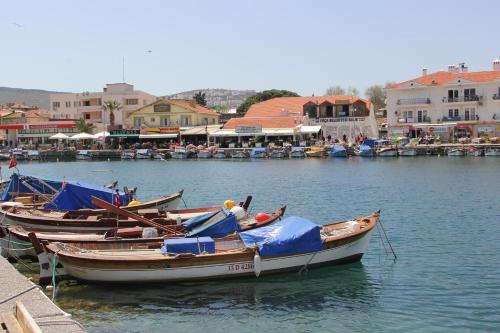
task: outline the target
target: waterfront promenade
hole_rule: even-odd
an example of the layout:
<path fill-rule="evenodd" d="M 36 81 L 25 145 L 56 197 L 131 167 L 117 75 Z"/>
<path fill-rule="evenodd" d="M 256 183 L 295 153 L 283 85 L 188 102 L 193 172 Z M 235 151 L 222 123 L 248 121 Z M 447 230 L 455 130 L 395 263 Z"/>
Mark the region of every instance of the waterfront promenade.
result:
<path fill-rule="evenodd" d="M 24 305 L 32 317 L 44 333 L 79 333 L 86 332 L 81 324 L 73 320 L 70 315 L 62 310 L 56 305 L 32 282 L 18 271 L 4 258 L 0 256 L 0 314 L 12 312 L 17 301 L 21 301 Z"/>

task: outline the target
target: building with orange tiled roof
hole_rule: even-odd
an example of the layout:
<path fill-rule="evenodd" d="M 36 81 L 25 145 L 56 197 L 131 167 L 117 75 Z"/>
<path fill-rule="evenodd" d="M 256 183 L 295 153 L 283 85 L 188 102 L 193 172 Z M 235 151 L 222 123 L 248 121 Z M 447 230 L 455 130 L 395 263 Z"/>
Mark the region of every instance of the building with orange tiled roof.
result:
<path fill-rule="evenodd" d="M 414 79 L 398 83 L 387 89 L 387 122 L 390 134 L 396 136 L 409 135 L 410 137 L 426 134 L 439 134 L 444 141 L 454 141 L 463 136 L 477 137 L 482 135 L 493 136 L 500 136 L 500 60 L 495 60 L 491 71 L 484 71 L 470 72 L 464 63 L 448 66 L 448 70 L 429 73 L 427 69 L 422 69 L 422 75 Z"/>
<path fill-rule="evenodd" d="M 250 107 L 244 117 L 230 119 L 224 126 L 222 130 L 211 134 L 216 143 L 218 137 L 227 139 L 219 139 L 219 143 L 224 144 L 230 142 L 245 145 L 265 145 L 271 141 L 286 142 L 296 144 L 302 142 L 312 134 L 317 140 L 319 136 L 342 139 L 345 135 L 352 143 L 361 132 L 366 136 L 376 137 L 378 134 L 376 122 L 370 102 L 355 96 L 307 96 L 305 97 L 280 97 L 254 104 Z"/>

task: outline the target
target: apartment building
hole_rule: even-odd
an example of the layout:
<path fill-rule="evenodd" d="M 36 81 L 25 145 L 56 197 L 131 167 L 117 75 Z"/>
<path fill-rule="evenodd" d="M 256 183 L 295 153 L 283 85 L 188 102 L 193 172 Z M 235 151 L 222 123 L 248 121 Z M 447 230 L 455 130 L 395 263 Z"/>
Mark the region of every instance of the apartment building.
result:
<path fill-rule="evenodd" d="M 484 136 L 500 136 L 500 60 L 494 60 L 491 70 L 471 72 L 464 63 L 448 66 L 447 71 L 438 71 L 431 74 L 424 68 L 420 77 L 396 84 L 386 90 L 387 94 L 387 124 L 391 135 L 399 136 L 408 133 L 411 137 L 420 132 L 439 134 L 444 140 L 453 141 L 460 137 L 467 136 L 473 137 Z"/>
<path fill-rule="evenodd" d="M 70 119 L 74 120 L 82 118 L 97 124 L 109 125 L 109 112 L 104 111 L 103 104 L 108 101 L 117 101 L 122 107 L 119 111 L 114 113 L 115 117 L 115 125 L 123 126 L 130 113 L 138 109 L 155 101 L 157 97 L 139 90 L 135 90 L 133 85 L 125 83 L 116 83 L 112 84 L 106 84 L 102 92 L 63 93 L 50 94 L 50 116 L 54 119 Z"/>

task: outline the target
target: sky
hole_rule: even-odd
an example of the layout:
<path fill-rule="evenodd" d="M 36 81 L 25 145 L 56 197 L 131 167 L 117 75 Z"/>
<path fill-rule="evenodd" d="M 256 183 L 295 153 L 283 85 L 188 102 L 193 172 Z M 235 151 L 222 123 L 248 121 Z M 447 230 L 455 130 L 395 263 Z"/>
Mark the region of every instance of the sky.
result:
<path fill-rule="evenodd" d="M 423 66 L 431 72 L 446 68 L 450 64 L 465 62 L 471 71 L 490 70 L 494 59 L 500 58 L 500 0 L 452 1 L 427 0 L 411 1 L 327 1 L 231 0 L 134 1 L 122 0 L 48 1 L 0 0 L 0 86 L 74 92 L 100 91 L 105 84 L 123 81 L 123 57 L 125 61 L 125 81 L 144 91 L 157 95 L 165 95 L 192 89 L 213 88 L 265 90 L 270 89 L 287 89 L 303 95 L 322 95 L 330 85 L 354 86 L 362 93 L 371 85 L 394 81 L 399 82 L 420 76 Z"/>

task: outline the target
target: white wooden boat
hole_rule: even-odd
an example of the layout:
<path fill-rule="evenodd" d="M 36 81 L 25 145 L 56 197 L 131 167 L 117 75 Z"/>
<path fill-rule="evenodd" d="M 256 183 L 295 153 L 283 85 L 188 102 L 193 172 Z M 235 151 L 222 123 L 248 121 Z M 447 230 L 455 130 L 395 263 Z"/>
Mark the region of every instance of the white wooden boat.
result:
<path fill-rule="evenodd" d="M 76 155 L 76 159 L 79 160 L 91 160 L 92 158 L 88 150 L 79 150 Z"/>
<path fill-rule="evenodd" d="M 276 148 L 270 151 L 269 157 L 272 159 L 282 159 L 286 157 L 286 153 L 284 149 L 276 149 Z"/>
<path fill-rule="evenodd" d="M 251 276 L 293 271 L 301 271 L 321 266 L 342 264 L 359 261 L 367 249 L 371 235 L 379 219 L 379 211 L 371 215 L 344 222 L 320 226 L 299 217 L 290 217 L 268 226 L 215 240 L 209 237 L 174 239 L 168 239 L 161 243 L 148 243 L 134 246 L 124 245 L 119 248 L 101 247 L 94 245 L 90 249 L 76 244 L 52 243 L 44 247 L 50 256 L 43 257 L 43 249 L 38 248 L 40 262 L 49 265 L 49 271 L 53 262 L 62 264 L 66 274 L 80 280 L 93 282 L 128 283 L 204 280 Z M 267 237 L 268 233 L 273 233 L 273 237 Z M 61 273 L 56 269 L 56 275 Z"/>
<path fill-rule="evenodd" d="M 467 149 L 467 156 L 474 157 L 478 157 L 482 156 L 482 150 L 474 147 L 469 147 L 471 148 Z"/>
<path fill-rule="evenodd" d="M 400 156 L 407 156 L 405 157 L 417 156 L 417 150 L 413 148 L 409 148 L 405 147 L 398 150 L 399 157 Z"/>
<path fill-rule="evenodd" d="M 40 152 L 37 150 L 28 150 L 27 152 L 27 156 L 29 160 L 40 160 Z"/>
<path fill-rule="evenodd" d="M 289 155 L 290 158 L 304 158 L 306 157 L 305 152 L 305 148 L 303 147 L 292 147 L 290 152 Z"/>
<path fill-rule="evenodd" d="M 500 156 L 500 149 L 498 148 L 490 148 L 485 151 L 485 156 L 492 157 L 496 157 Z"/>
<path fill-rule="evenodd" d="M 135 152 L 131 151 L 123 151 L 121 154 L 121 159 L 124 160 L 131 160 L 135 159 Z"/>
<path fill-rule="evenodd" d="M 377 150 L 377 156 L 382 157 L 397 157 L 398 155 L 398 149 L 393 147 L 384 147 Z"/>
<path fill-rule="evenodd" d="M 447 155 L 450 156 L 465 156 L 465 150 L 462 148 L 451 148 L 447 150 Z"/>
<path fill-rule="evenodd" d="M 202 149 L 197 153 L 197 157 L 203 159 L 212 158 L 212 151 L 208 149 Z"/>
<path fill-rule="evenodd" d="M 249 153 L 245 150 L 235 150 L 231 152 L 231 158 L 236 159 L 246 159 L 250 157 Z"/>
<path fill-rule="evenodd" d="M 213 155 L 214 160 L 215 159 L 224 159 L 226 158 L 226 154 L 224 150 L 222 149 L 216 149 Z"/>
<path fill-rule="evenodd" d="M 172 154 L 172 158 L 175 159 L 187 159 L 188 157 L 188 153 L 185 147 L 182 147 L 178 146 L 174 148 L 174 152 Z"/>
<path fill-rule="evenodd" d="M 153 155 L 151 149 L 138 149 L 136 152 L 136 159 L 151 159 Z"/>

